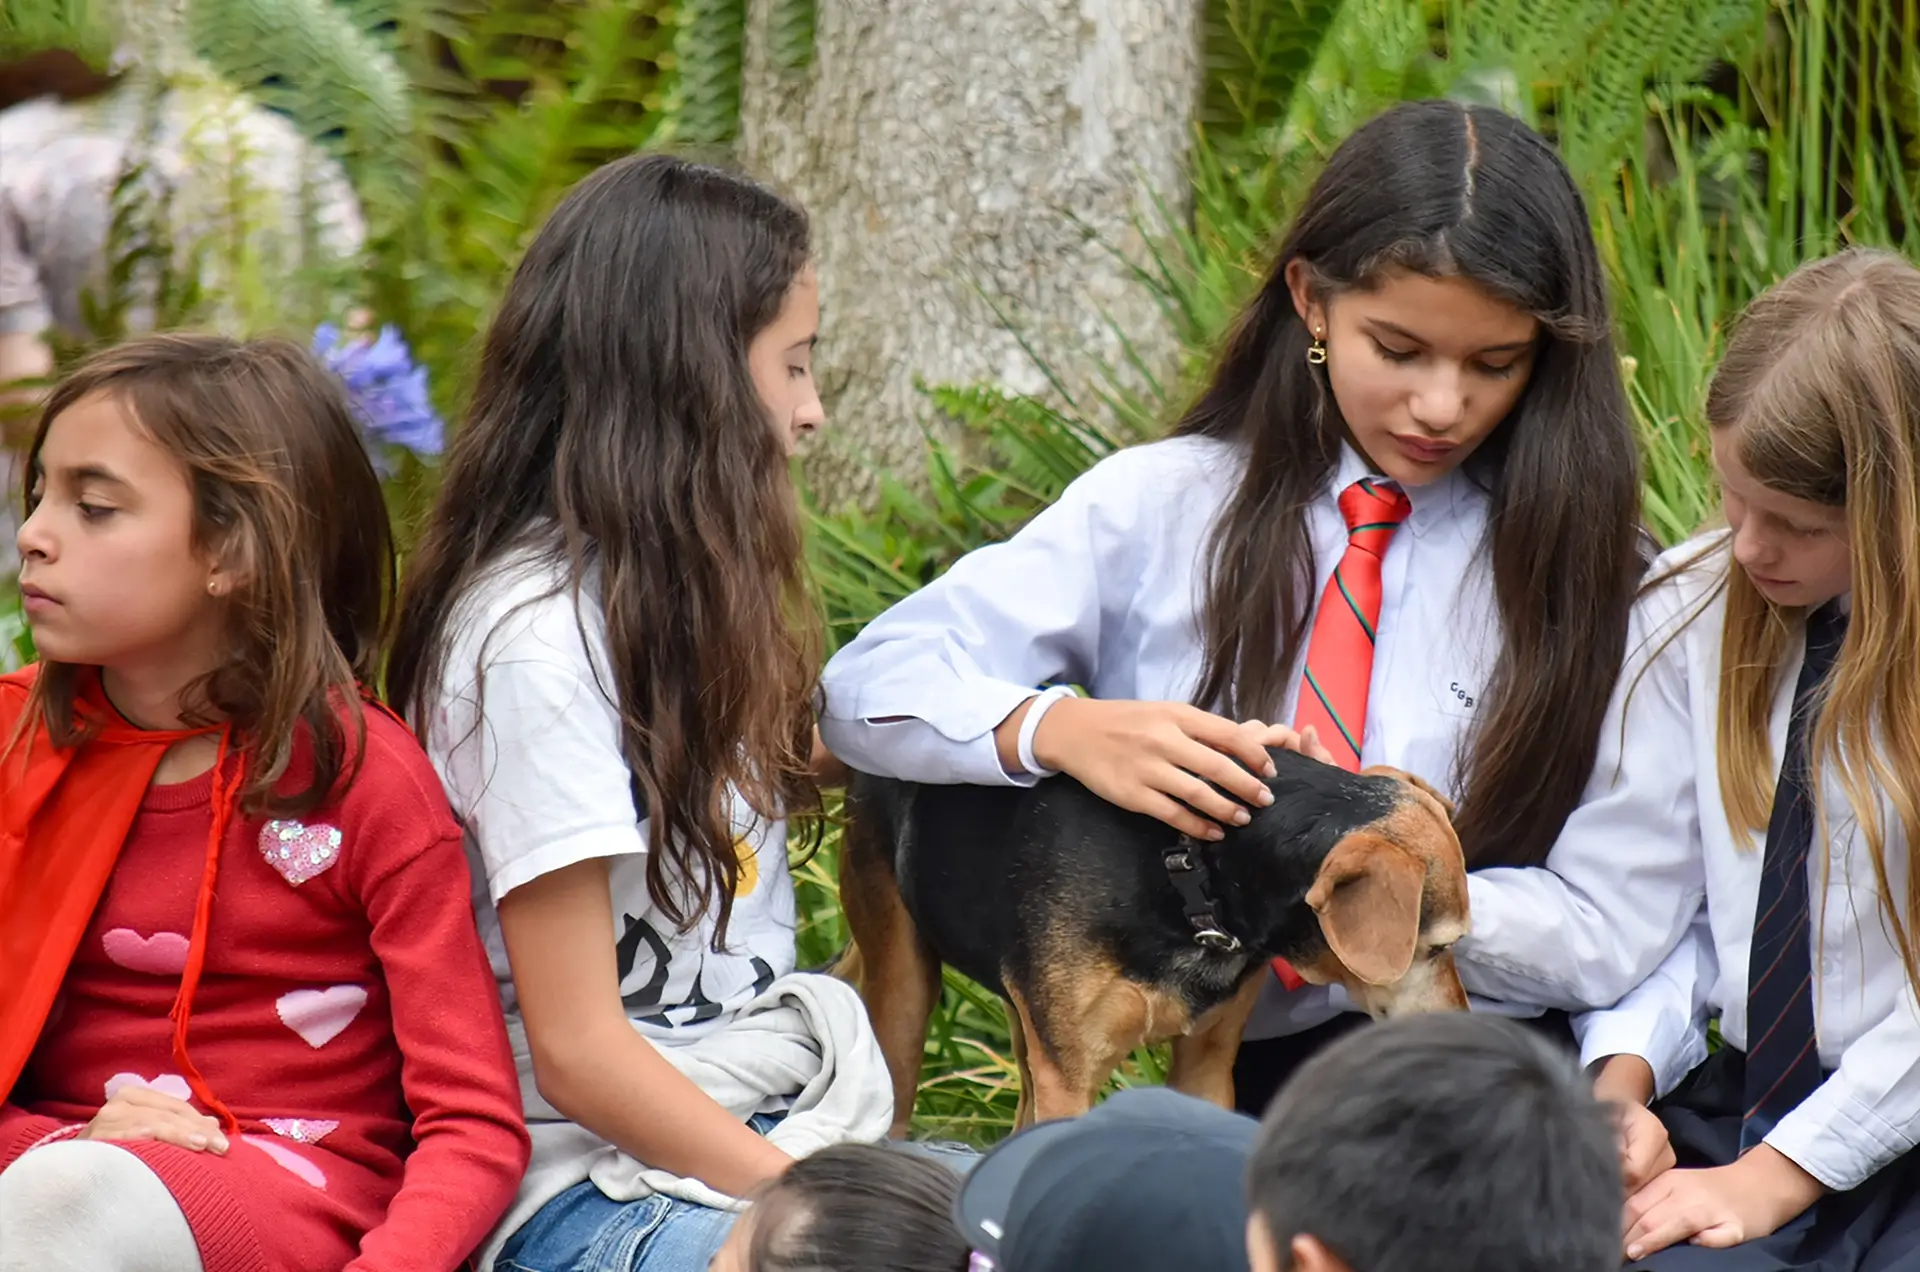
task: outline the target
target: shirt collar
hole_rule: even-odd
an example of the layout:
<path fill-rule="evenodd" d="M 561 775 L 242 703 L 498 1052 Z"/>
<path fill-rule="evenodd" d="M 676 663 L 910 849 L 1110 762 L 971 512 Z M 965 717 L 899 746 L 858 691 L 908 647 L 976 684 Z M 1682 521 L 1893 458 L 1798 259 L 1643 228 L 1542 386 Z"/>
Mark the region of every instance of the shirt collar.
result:
<path fill-rule="evenodd" d="M 1406 526 L 1418 537 L 1424 537 L 1431 531 L 1442 526 L 1452 519 L 1462 498 L 1471 496 L 1470 481 L 1458 467 L 1439 480 L 1421 487 L 1403 488 L 1411 504 L 1411 512 Z M 1337 466 L 1330 485 L 1329 495 L 1336 499 L 1348 486 L 1373 473 L 1373 468 L 1353 445 L 1343 441 Z"/>

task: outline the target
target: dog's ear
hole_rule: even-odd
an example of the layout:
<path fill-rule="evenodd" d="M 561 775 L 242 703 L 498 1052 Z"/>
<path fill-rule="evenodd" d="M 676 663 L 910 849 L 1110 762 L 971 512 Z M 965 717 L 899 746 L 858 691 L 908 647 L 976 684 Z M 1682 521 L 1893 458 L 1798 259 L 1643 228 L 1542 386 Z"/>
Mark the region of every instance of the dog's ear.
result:
<path fill-rule="evenodd" d="M 1392 777 L 1431 797 L 1439 804 L 1450 820 L 1456 812 L 1455 804 L 1432 785 L 1418 776 L 1397 768 L 1381 765 L 1362 769 L 1362 775 Z"/>
<path fill-rule="evenodd" d="M 1317 915 L 1328 946 L 1350 972 L 1368 984 L 1383 985 L 1398 981 L 1410 968 L 1418 942 L 1425 866 L 1416 855 L 1380 835 L 1362 830 L 1342 838 L 1324 860 L 1305 900 Z"/>

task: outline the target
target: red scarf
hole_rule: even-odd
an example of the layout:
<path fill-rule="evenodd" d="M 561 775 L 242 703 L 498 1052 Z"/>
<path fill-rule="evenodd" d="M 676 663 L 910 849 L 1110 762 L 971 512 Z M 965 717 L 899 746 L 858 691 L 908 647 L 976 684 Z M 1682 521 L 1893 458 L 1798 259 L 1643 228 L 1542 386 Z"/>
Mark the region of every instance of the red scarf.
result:
<path fill-rule="evenodd" d="M 74 713 L 91 735 L 79 747 L 55 748 L 43 721 L 18 735 L 37 668 L 0 677 L 0 969 L 0 1095 L 11 1091 L 32 1052 L 162 757 L 174 744 L 214 729 L 147 731 L 131 726 L 107 702 L 95 675 L 81 678 Z M 213 821 L 185 969 L 172 1011 L 174 1060 L 202 1105 L 217 1114 L 231 1136 L 238 1125 L 187 1057 L 186 1039 L 193 995 L 200 977 L 219 855 L 240 783 L 226 774 L 230 736 L 223 727 L 213 775 Z"/>

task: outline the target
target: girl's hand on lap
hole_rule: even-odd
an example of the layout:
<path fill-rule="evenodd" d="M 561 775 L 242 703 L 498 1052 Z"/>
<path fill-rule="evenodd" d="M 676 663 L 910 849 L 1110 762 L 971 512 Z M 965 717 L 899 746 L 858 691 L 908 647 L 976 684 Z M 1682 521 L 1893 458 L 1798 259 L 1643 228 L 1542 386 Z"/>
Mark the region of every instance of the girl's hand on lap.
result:
<path fill-rule="evenodd" d="M 1265 748 L 1268 737 L 1282 737 L 1298 749 L 1301 740 L 1291 730 L 1254 721 L 1242 725 L 1186 704 L 1068 697 L 1053 704 L 1033 734 L 1033 756 L 1043 766 L 1069 774 L 1114 805 L 1154 817 L 1197 839 L 1218 840 L 1222 824 L 1246 824 L 1252 808 L 1264 807 L 1273 801 L 1263 779 L 1274 771 Z M 1019 712 L 1001 726 L 1018 728 Z"/>
<path fill-rule="evenodd" d="M 1594 1097 L 1617 1108 L 1623 1185 L 1630 1198 L 1655 1178 L 1676 1165 L 1677 1160 L 1664 1124 L 1647 1106 L 1654 1094 L 1655 1080 L 1651 1066 L 1642 1057 L 1624 1054 L 1607 1057 L 1594 1080 Z"/>
<path fill-rule="evenodd" d="M 106 1141 L 158 1141 L 194 1151 L 226 1152 L 229 1144 L 216 1119 L 202 1115 L 188 1103 L 149 1088 L 127 1087 L 115 1093 L 77 1138 Z"/>
<path fill-rule="evenodd" d="M 1676 1166 L 1677 1159 L 1665 1125 L 1652 1110 L 1638 1103 L 1617 1103 L 1623 1186 L 1629 1196 L 1637 1193 L 1658 1177 Z"/>
<path fill-rule="evenodd" d="M 1624 1250 L 1628 1259 L 1640 1259 L 1685 1239 L 1705 1247 L 1725 1248 L 1767 1236 L 1798 1216 L 1825 1193 L 1824 1186 L 1779 1152 L 1763 1143 L 1727 1167 L 1667 1170 L 1626 1201 Z"/>

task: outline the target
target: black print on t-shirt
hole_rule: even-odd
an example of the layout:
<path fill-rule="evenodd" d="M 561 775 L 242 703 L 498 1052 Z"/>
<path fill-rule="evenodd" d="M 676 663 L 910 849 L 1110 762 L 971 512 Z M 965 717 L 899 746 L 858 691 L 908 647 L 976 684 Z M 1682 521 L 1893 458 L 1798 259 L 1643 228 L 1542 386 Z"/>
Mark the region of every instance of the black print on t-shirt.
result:
<path fill-rule="evenodd" d="M 695 974 L 691 997 L 686 1003 L 644 1016 L 634 1014 L 659 1007 L 671 973 L 671 958 L 668 944 L 646 920 L 623 914 L 625 930 L 616 947 L 618 981 L 622 984 L 633 971 L 641 942 L 645 943 L 654 960 L 653 971 L 646 983 L 638 989 L 623 995 L 622 1001 L 629 1015 L 650 1027 L 667 1028 L 696 1024 L 716 1018 L 721 1014 L 722 1006 L 707 996 L 701 983 L 705 960 L 702 954 L 700 969 Z M 760 956 L 752 956 L 750 961 L 755 973 L 752 996 L 756 997 L 770 987 L 776 977 L 772 967 Z M 683 1019 L 675 1020 L 670 1017 L 689 1008 L 693 1010 Z"/>

